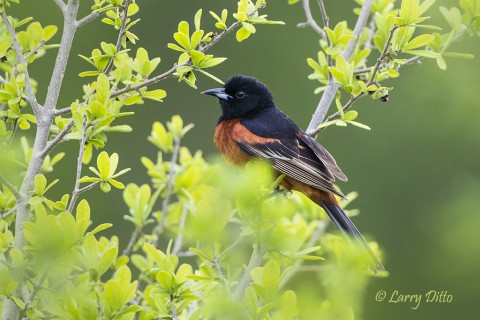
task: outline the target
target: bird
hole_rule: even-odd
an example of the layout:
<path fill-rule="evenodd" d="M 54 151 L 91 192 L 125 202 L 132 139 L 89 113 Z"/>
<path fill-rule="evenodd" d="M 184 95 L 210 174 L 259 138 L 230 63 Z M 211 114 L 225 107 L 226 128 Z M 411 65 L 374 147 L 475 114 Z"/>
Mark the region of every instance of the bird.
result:
<path fill-rule="evenodd" d="M 352 240 L 367 252 L 370 259 L 370 266 L 374 272 L 385 269 L 360 232 L 339 205 L 336 196 L 345 198 L 345 194 L 334 187 L 335 177 L 346 182 L 347 178 L 330 153 L 312 137 L 299 128 L 286 114 L 276 107 L 272 93 L 266 86 L 254 77 L 242 75 L 235 75 L 226 81 L 223 87 L 208 90 L 201 92 L 218 98 L 222 113 L 217 122 L 214 135 L 214 144 L 227 161 L 235 166 L 243 166 L 252 159 L 263 159 L 272 166 L 277 176 L 283 175 L 280 185 L 286 190 L 295 190 L 302 193 L 319 206 L 323 208 L 333 223 L 347 239 Z"/>

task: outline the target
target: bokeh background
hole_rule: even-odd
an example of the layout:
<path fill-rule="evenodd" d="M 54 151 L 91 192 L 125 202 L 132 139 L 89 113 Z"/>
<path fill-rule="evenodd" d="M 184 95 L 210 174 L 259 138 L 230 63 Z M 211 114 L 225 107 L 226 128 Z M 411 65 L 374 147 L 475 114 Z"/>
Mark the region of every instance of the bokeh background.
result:
<path fill-rule="evenodd" d="M 395 87 L 387 103 L 364 98 L 355 106 L 360 113 L 359 121 L 373 127 L 371 132 L 352 127 L 343 128 L 331 127 L 322 134 L 318 139 L 335 157 L 349 178 L 349 182 L 340 185 L 345 192 L 358 191 L 360 196 L 353 207 L 361 209 L 361 215 L 354 220 L 358 227 L 381 244 L 386 256 L 385 261 L 390 277 L 372 279 L 365 297 L 364 319 L 477 319 L 480 293 L 480 240 L 480 105 L 478 98 L 480 83 L 480 39 L 465 37 L 455 50 L 477 54 L 476 60 L 448 59 L 448 70 L 441 72 L 432 61 L 400 69 L 401 77 L 388 83 Z M 313 94 L 316 83 L 307 79 L 310 70 L 306 63 L 306 57 L 315 57 L 319 48 L 317 35 L 311 29 L 298 29 L 296 24 L 305 20 L 301 5 L 289 6 L 286 0 L 271 0 L 266 11 L 271 19 L 286 21 L 286 26 L 258 26 L 256 34 L 242 44 L 236 42 L 232 33 L 210 51 L 217 56 L 229 57 L 226 62 L 212 71 L 225 81 L 231 74 L 240 73 L 255 76 L 268 85 L 273 92 L 277 103 L 300 127 L 306 127 L 320 97 Z M 148 183 L 148 178 L 139 160 L 143 154 L 155 158 L 155 149 L 146 140 L 154 121 L 166 121 L 174 114 L 180 114 L 186 122 L 195 122 L 195 129 L 184 140 L 190 149 L 202 149 L 206 155 L 215 155 L 212 138 L 219 111 L 211 97 L 201 96 L 198 92 L 219 85 L 208 78 L 200 77 L 197 92 L 172 78 L 157 84 L 169 93 L 164 103 L 147 102 L 142 106 L 129 107 L 137 113 L 126 120 L 134 129 L 133 134 L 110 134 L 107 151 L 120 153 L 120 168 L 131 167 L 132 171 L 121 178 L 123 182 Z M 192 20 L 197 9 L 204 8 L 204 22 L 213 26 L 213 20 L 206 12 L 223 8 L 235 8 L 236 1 L 214 0 L 157 0 L 140 2 L 140 22 L 133 30 L 140 38 L 138 45 L 146 48 L 151 55 L 163 58 L 158 70 L 168 70 L 177 58 L 177 54 L 166 47 L 181 20 Z M 60 99 L 61 107 L 82 96 L 81 85 L 88 81 L 77 76 L 89 67 L 77 54 L 87 55 L 103 41 L 115 43 L 116 33 L 98 20 L 78 30 Z M 107 195 L 97 190 L 89 191 L 95 223 L 114 222 L 112 233 L 128 236 L 132 227 L 121 218 L 127 212 L 119 191 L 115 189 Z M 53 24 L 61 26 L 61 15 L 52 0 L 22 0 L 22 5 L 10 7 L 9 14 L 22 18 L 33 15 L 42 25 Z M 395 289 L 402 294 L 423 294 L 431 290 L 446 291 L 454 297 L 451 303 L 422 303 L 417 310 L 410 309 L 415 304 L 375 302 L 375 294 L 383 289 L 389 297 Z M 58 196 L 71 191 L 78 144 L 70 142 L 57 149 L 67 152 L 67 157 L 57 166 L 55 175 L 63 179 L 53 190 Z M 39 83 L 39 98 L 43 101 L 55 56 L 54 52 L 50 52 L 29 70 Z M 332 23 L 345 18 L 352 27 L 355 16 L 351 10 L 354 0 L 325 1 Z M 437 8 L 430 11 L 434 23 L 445 25 Z M 87 13 L 92 2 L 82 1 L 80 15 Z M 437 3 L 448 7 L 458 2 L 444 0 Z M 316 6 L 312 4 L 315 16 L 319 17 Z"/>

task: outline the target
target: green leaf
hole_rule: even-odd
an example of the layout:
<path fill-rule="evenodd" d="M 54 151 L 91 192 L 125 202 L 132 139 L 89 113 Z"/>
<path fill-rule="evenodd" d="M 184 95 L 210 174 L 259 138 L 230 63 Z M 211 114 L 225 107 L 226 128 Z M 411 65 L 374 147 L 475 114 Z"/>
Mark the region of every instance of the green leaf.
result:
<path fill-rule="evenodd" d="M 421 56 L 423 57 L 437 59 L 440 55 L 441 54 L 432 51 L 426 50 L 405 50 L 404 52 L 408 54 Z"/>
<path fill-rule="evenodd" d="M 113 226 L 112 225 L 111 223 L 104 223 L 99 225 L 86 235 L 85 237 L 92 235 L 95 235 L 97 233 L 107 229 Z"/>
<path fill-rule="evenodd" d="M 367 130 L 371 130 L 372 129 L 368 126 L 364 124 L 354 121 L 345 121 L 348 122 L 348 123 L 363 129 Z"/>
<path fill-rule="evenodd" d="M 38 195 L 42 195 L 44 194 L 47 183 L 47 181 L 44 175 L 40 174 L 39 174 L 35 176 L 34 181 L 34 185 L 35 193 Z"/>
<path fill-rule="evenodd" d="M 199 9 L 195 15 L 194 21 L 195 29 L 196 31 L 200 30 L 201 22 L 202 13 L 202 9 Z"/>
<path fill-rule="evenodd" d="M 246 29 L 246 28 L 242 26 L 243 27 L 239 29 L 236 34 L 236 40 L 239 42 L 241 42 L 248 38 L 251 34 L 251 32 Z"/>
<path fill-rule="evenodd" d="M 407 43 L 408 44 L 401 49 L 405 50 L 409 50 L 414 49 L 421 47 L 426 46 L 435 39 L 435 36 L 433 35 L 428 34 L 425 34 L 418 36 Z"/>
<path fill-rule="evenodd" d="M 104 179 L 102 180 L 106 180 L 109 178 L 110 170 L 110 160 L 108 155 L 106 151 L 102 151 L 97 158 L 97 165 L 98 171 L 100 174 L 100 178 Z"/>
<path fill-rule="evenodd" d="M 146 98 L 157 101 L 163 101 L 161 100 L 167 96 L 166 90 L 158 89 L 156 90 L 149 91 L 145 93 L 144 93 L 143 97 Z"/>
<path fill-rule="evenodd" d="M 356 111 L 350 110 L 352 111 L 348 111 L 344 114 L 343 119 L 347 121 L 355 120 L 358 116 L 358 112 Z"/>
<path fill-rule="evenodd" d="M 46 42 L 47 41 L 51 39 L 56 33 L 58 29 L 57 26 L 53 25 L 48 25 L 50 26 L 46 26 L 43 30 L 43 38 L 42 40 Z"/>

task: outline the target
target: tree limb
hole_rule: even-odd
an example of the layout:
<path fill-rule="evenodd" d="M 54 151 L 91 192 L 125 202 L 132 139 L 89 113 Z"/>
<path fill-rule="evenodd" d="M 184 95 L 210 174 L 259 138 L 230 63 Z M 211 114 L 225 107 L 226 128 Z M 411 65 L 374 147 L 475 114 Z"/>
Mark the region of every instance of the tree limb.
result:
<path fill-rule="evenodd" d="M 63 0 L 53 0 L 55 3 L 59 8 L 62 12 L 64 12 L 66 8 L 66 5 Z"/>
<path fill-rule="evenodd" d="M 255 268 L 261 265 L 265 252 L 257 243 L 253 247 L 253 251 L 249 262 L 245 270 L 241 279 L 238 284 L 238 286 L 233 295 L 234 298 L 238 300 L 241 299 L 244 294 L 245 290 L 251 282 L 251 271 Z"/>
<path fill-rule="evenodd" d="M 69 0 L 64 11 L 64 25 L 62 37 L 53 72 L 48 88 L 47 95 L 44 106 L 48 109 L 55 109 L 59 96 L 65 73 L 66 68 L 76 29 L 76 18 L 80 0 Z"/>
<path fill-rule="evenodd" d="M 318 133 L 318 128 L 323 121 L 334 99 L 339 88 L 339 86 L 331 81 L 328 84 L 319 102 L 306 131 L 307 134 L 314 136 Z M 345 60 L 349 61 L 355 49 L 359 36 L 366 25 L 367 24 L 373 2 L 373 0 L 365 0 L 363 5 L 352 35 L 356 36 L 356 39 L 351 40 L 342 54 Z"/>
<path fill-rule="evenodd" d="M 64 26 L 61 43 L 51 80 L 48 89 L 45 106 L 41 108 L 37 101 L 33 92 L 27 68 L 25 68 L 25 86 L 32 105 L 37 121 L 37 129 L 33 146 L 32 155 L 19 191 L 19 195 L 16 206 L 17 210 L 15 225 L 15 240 L 14 247 L 19 250 L 23 251 L 26 241 L 24 234 L 24 223 L 29 220 L 30 212 L 29 200 L 34 186 L 34 177 L 41 172 L 43 163 L 46 155 L 44 151 L 48 141 L 53 115 L 51 111 L 55 106 L 57 102 L 67 63 L 75 31 L 75 18 L 78 10 L 79 0 L 69 0 L 64 11 Z M 3 20 L 12 39 L 12 43 L 17 56 L 17 60 L 24 64 L 26 61 L 13 29 L 6 15 L 4 9 L 1 14 Z M 16 319 L 20 311 L 12 299 L 7 298 L 3 300 L 2 319 Z M 13 291 L 12 295 L 18 298 L 22 297 L 23 287 L 23 279 L 19 279 L 18 287 Z"/>
<path fill-rule="evenodd" d="M 321 36 L 321 38 L 326 39 L 327 37 L 326 33 L 316 22 L 313 17 L 311 12 L 309 0 L 302 0 L 302 4 L 305 14 L 307 21 L 303 23 L 298 24 L 297 26 L 300 27 L 304 27 L 308 25 L 309 26 Z M 319 0 L 319 4 L 323 4 L 323 0 Z M 328 17 L 327 20 L 328 22 Z"/>
<path fill-rule="evenodd" d="M 102 12 L 98 11 L 94 11 L 89 14 L 76 22 L 75 24 L 76 28 L 79 28 L 85 25 L 94 20 L 101 15 Z"/>
<path fill-rule="evenodd" d="M 185 228 L 186 220 L 188 212 L 188 209 L 186 205 L 184 205 L 183 208 L 181 217 L 179 225 L 179 232 L 175 241 L 175 243 L 172 250 L 172 254 L 175 255 L 180 252 L 181 249 L 183 244 L 183 233 Z"/>

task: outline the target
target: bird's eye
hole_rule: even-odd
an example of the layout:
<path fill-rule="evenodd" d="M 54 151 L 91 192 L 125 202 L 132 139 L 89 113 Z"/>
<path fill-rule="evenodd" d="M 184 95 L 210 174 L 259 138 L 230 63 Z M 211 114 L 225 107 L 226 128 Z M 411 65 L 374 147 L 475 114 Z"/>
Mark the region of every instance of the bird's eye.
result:
<path fill-rule="evenodd" d="M 246 93 L 242 91 L 238 91 L 235 95 L 238 99 L 243 99 L 246 95 Z"/>

